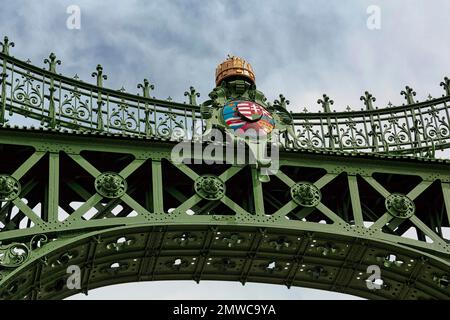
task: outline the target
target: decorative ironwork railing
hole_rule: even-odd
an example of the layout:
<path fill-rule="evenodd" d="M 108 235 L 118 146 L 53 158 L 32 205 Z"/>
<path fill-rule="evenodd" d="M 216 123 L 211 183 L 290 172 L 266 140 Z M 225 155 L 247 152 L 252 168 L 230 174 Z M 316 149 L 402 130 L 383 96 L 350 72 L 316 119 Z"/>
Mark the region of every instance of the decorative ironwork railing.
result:
<path fill-rule="evenodd" d="M 299 147 L 319 149 L 411 154 L 422 156 L 434 157 L 436 150 L 442 150 L 450 148 L 449 85 L 450 80 L 446 77 L 442 83 L 446 88 L 446 94 L 439 98 L 421 102 L 414 102 L 412 97 L 416 94 L 409 86 L 402 93 L 406 96 L 407 104 L 400 106 L 392 106 L 381 109 L 374 109 L 372 105 L 374 99 L 368 91 L 361 98 L 366 106 L 366 110 L 341 112 L 331 112 L 326 104 L 332 102 L 326 95 L 319 101 L 327 112 L 321 113 L 297 113 L 293 115 L 296 132 L 296 140 L 291 140 L 286 143 Z"/>
<path fill-rule="evenodd" d="M 196 100 L 199 95 L 192 86 L 185 94 L 189 99 L 189 103 L 178 103 L 173 101 L 156 99 L 149 94 L 155 87 L 146 79 L 136 87 L 143 93 L 131 94 L 121 90 L 114 90 L 103 87 L 103 80 L 107 79 L 100 64 L 92 74 L 96 81 L 96 85 L 85 83 L 76 77 L 70 78 L 56 73 L 56 67 L 61 63 L 53 53 L 43 62 L 49 66 L 43 69 L 17 59 L 9 55 L 9 48 L 15 45 L 6 38 L 0 44 L 2 48 L 0 55 L 0 125 L 20 123 L 20 118 L 34 119 L 21 124 L 80 130 L 91 130 L 149 137 L 185 137 L 190 138 L 195 134 L 202 134 L 205 125 Z M 305 148 L 323 150 L 350 151 L 409 154 L 430 157 L 434 157 L 436 150 L 450 149 L 450 117 L 449 113 L 450 93 L 450 79 L 446 77 L 440 84 L 446 92 L 442 97 L 420 102 L 413 100 L 416 94 L 412 88 L 407 87 L 401 93 L 406 99 L 406 105 L 377 109 L 373 107 L 374 98 L 368 91 L 361 98 L 365 106 L 365 110 L 340 112 L 331 111 L 332 100 L 326 94 L 317 102 L 323 106 L 324 112 L 312 113 L 292 113 L 294 137 L 285 133 L 281 140 L 283 146 L 291 148 Z M 286 106 L 289 102 L 280 94 L 280 99 L 273 103 Z"/>

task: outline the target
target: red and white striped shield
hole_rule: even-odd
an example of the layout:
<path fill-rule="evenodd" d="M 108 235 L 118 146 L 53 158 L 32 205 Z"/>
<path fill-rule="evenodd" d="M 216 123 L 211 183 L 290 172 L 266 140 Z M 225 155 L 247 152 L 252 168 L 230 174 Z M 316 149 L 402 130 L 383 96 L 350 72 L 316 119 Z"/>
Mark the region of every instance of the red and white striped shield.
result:
<path fill-rule="evenodd" d="M 258 121 L 264 115 L 271 117 L 270 113 L 264 109 L 264 108 L 257 104 L 249 101 L 242 101 L 244 102 L 239 102 L 237 105 L 237 110 L 240 115 L 247 120 L 251 122 Z"/>

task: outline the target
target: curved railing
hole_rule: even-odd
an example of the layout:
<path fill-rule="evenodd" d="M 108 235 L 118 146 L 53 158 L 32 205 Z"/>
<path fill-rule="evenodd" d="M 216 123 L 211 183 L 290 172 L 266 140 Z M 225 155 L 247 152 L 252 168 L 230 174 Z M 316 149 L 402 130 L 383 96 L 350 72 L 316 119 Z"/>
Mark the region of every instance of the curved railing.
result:
<path fill-rule="evenodd" d="M 289 141 L 290 144 L 301 147 L 320 149 L 391 153 L 413 154 L 421 156 L 434 157 L 436 151 L 450 148 L 450 122 L 449 111 L 450 94 L 423 102 L 412 102 L 413 91 L 407 86 L 406 94 L 411 95 L 411 99 L 406 105 L 376 109 L 366 102 L 367 109 L 359 111 L 293 114 L 296 133 L 296 141 Z M 360 98 L 364 100 L 373 98 L 366 92 L 365 96 Z M 445 78 L 447 88 L 449 82 L 448 78 Z M 325 96 L 323 100 L 329 99 Z"/>
<path fill-rule="evenodd" d="M 5 37 L 0 55 L 0 125 L 9 124 L 21 124 L 29 126 L 46 126 L 50 128 L 65 128 L 77 130 L 91 130 L 140 136 L 165 138 L 182 135 L 189 138 L 204 131 L 204 122 L 195 98 L 199 96 L 192 87 L 184 93 L 189 99 L 189 103 L 178 103 L 168 100 L 156 99 L 149 94 L 154 87 L 146 79 L 137 86 L 143 94 L 131 94 L 121 90 L 113 90 L 103 87 L 103 81 L 106 77 L 100 64 L 92 75 L 96 80 L 96 85 L 85 83 L 76 77 L 70 78 L 56 73 L 56 66 L 61 63 L 53 53 L 44 62 L 49 65 L 47 69 L 43 69 L 17 59 L 9 55 L 9 48 L 15 46 Z M 409 87 L 400 93 L 405 96 L 406 104 L 401 106 L 391 106 L 381 109 L 373 108 L 374 97 L 367 92 L 361 97 L 366 110 L 341 112 L 332 112 L 330 107 L 334 102 L 325 95 L 317 102 L 322 105 L 324 112 L 312 113 L 291 113 L 293 120 L 293 130 L 291 135 L 285 134 L 281 140 L 284 147 L 327 150 L 409 154 L 434 158 L 436 150 L 450 149 L 450 118 L 449 114 L 450 92 L 450 80 L 446 76 L 441 84 L 446 93 L 441 97 L 421 102 L 414 101 L 415 92 Z M 281 95 L 281 104 L 289 103 Z"/>

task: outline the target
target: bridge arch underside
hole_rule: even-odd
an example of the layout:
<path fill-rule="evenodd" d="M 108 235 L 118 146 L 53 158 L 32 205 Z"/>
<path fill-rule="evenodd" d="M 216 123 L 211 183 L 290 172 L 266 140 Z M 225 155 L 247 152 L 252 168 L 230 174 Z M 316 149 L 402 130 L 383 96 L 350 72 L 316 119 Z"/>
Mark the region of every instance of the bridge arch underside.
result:
<path fill-rule="evenodd" d="M 127 282 L 166 280 L 217 280 L 264 283 L 312 288 L 345 293 L 371 299 L 448 299 L 447 291 L 437 287 L 433 279 L 433 273 L 442 273 L 449 269 L 447 264 L 428 256 L 425 262 L 422 252 L 400 246 L 390 247 L 383 243 L 324 233 L 243 226 L 222 225 L 166 226 L 118 227 L 113 230 L 92 232 L 88 235 L 59 247 L 46 254 L 46 263 L 38 259 L 17 271 L 13 278 L 4 284 L 3 299 L 60 299 L 95 288 Z M 381 289 L 368 289 L 365 279 L 369 277 L 367 267 L 378 263 L 376 256 L 382 256 L 387 252 L 407 260 L 405 264 L 413 264 L 410 270 L 422 268 L 420 277 L 415 281 L 414 286 L 409 285 L 410 275 L 406 268 L 383 268 L 381 275 L 383 282 Z M 69 265 L 80 266 L 82 283 L 81 289 L 68 289 L 66 284 L 69 276 L 67 269 Z M 323 255 L 322 245 L 329 243 L 343 249 L 336 253 Z M 233 235 L 238 237 L 247 244 L 231 246 L 222 239 L 232 239 Z M 277 243 L 281 238 L 292 245 L 277 250 Z M 127 239 L 119 249 L 111 246 L 123 238 Z M 179 245 L 183 236 L 186 244 Z M 39 278 L 38 287 L 35 281 L 38 274 Z"/>
<path fill-rule="evenodd" d="M 160 280 L 225 280 L 245 282 L 258 282 L 307 287 L 347 293 L 373 299 L 449 299 L 450 247 L 448 240 L 450 209 L 450 165 L 444 161 L 377 155 L 281 150 L 280 169 L 265 183 L 260 182 L 257 168 L 247 164 L 175 164 L 170 160 L 174 141 L 99 135 L 87 133 L 65 133 L 54 130 L 44 131 L 1 128 L 0 133 L 0 229 L 0 298 L 5 299 L 59 299 L 94 288 L 124 282 Z M 68 266 L 79 266 L 81 271 L 81 289 L 68 289 Z M 379 289 L 368 290 L 368 266 L 380 267 L 380 280 L 373 282 Z M 212 180 L 216 187 L 211 189 Z"/>

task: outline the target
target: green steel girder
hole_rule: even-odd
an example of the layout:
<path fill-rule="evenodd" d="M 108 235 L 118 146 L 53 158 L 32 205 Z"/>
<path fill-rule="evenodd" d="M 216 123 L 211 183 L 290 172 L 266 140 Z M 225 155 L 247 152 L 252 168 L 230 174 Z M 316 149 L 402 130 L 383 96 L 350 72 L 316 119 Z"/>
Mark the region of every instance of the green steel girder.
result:
<path fill-rule="evenodd" d="M 402 92 L 407 104 L 379 109 L 374 106 L 375 98 L 367 91 L 361 98 L 366 109 L 359 111 L 331 112 L 332 101 L 325 93 L 319 101 L 324 113 L 291 113 L 287 111 L 288 100 L 282 95 L 270 105 L 263 93 L 241 79 L 225 81 L 210 93 L 210 99 L 198 106 L 196 98 L 201 97 L 192 86 L 184 95 L 190 100 L 186 104 L 152 98 L 149 92 L 155 88 L 147 79 L 137 86 L 142 95 L 104 88 L 103 83 L 107 78 L 100 64 L 92 75 L 97 81 L 94 85 L 58 74 L 55 68 L 61 63 L 52 52 L 44 62 L 49 67 L 45 70 L 10 56 L 9 49 L 14 44 L 5 36 L 0 54 L 0 281 L 0 299 L 57 299 L 98 287 L 123 282 L 173 279 L 250 281 L 309 287 L 348 293 L 375 299 L 449 299 L 450 263 L 450 174 L 448 161 L 435 159 L 436 152 L 450 149 L 450 136 L 448 104 L 450 100 L 450 80 L 446 76 L 440 84 L 446 92 L 443 96 L 420 102 L 414 100 L 415 91 L 408 86 Z M 250 165 L 217 164 L 204 166 L 196 153 L 191 160 L 200 160 L 199 164 L 176 164 L 171 161 L 172 147 L 183 137 L 190 140 L 215 126 L 221 126 L 220 107 L 231 97 L 249 99 L 263 105 L 275 117 L 277 128 L 284 132 L 281 136 L 280 170 L 264 184 L 260 169 Z M 81 289 L 69 289 L 67 267 L 76 265 L 82 269 Z M 367 285 L 368 267 L 381 267 L 382 285 L 372 291 Z M 22 117 L 41 130 L 12 128 L 10 123 Z M 391 154 L 418 155 L 421 159 Z"/>
<path fill-rule="evenodd" d="M 161 139 L 149 139 L 47 130 L 30 130 L 3 127 L 0 131 L 0 175 L 12 177 L 21 184 L 20 195 L 14 199 L 0 202 L 0 294 L 3 299 L 57 299 L 98 287 L 122 282 L 179 279 L 203 280 L 208 279 L 269 283 L 316 288 L 353 294 L 374 299 L 449 299 L 450 245 L 444 234 L 450 219 L 450 165 L 448 161 L 364 154 L 350 154 L 286 149 L 280 152 L 280 171 L 267 183 L 260 183 L 255 168 L 248 165 L 174 165 L 169 159 L 175 142 Z M 194 187 L 198 178 L 206 175 L 215 176 L 226 185 L 223 195 L 212 200 L 203 198 Z M 95 187 L 99 177 L 111 171 L 126 181 L 125 193 L 100 194 Z M 304 206 L 292 196 L 292 189 L 300 182 L 315 186 L 297 191 L 295 195 L 307 198 L 312 189 L 321 194 L 313 207 Z M 65 284 L 68 265 L 78 265 L 82 271 L 82 289 L 68 289 Z M 382 289 L 369 290 L 366 285 L 369 265 L 381 266 Z M 390 205 L 401 214 L 407 203 L 404 196 L 415 204 L 413 215 L 393 215 L 385 203 L 393 195 L 398 195 Z M 106 185 L 109 191 L 118 189 L 111 178 Z M 418 235 L 414 239 L 405 235 L 412 230 Z"/>

